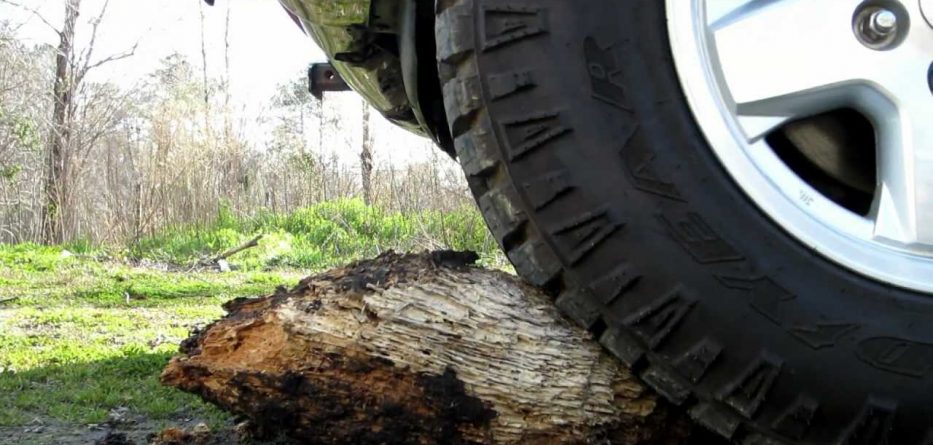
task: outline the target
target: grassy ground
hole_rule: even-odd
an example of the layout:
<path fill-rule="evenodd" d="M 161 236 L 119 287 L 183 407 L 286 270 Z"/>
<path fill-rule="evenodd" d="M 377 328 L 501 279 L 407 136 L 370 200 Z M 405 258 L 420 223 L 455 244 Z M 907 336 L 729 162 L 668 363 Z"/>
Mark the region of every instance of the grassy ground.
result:
<path fill-rule="evenodd" d="M 184 419 L 198 419 L 219 428 L 228 420 L 225 415 L 192 396 L 160 386 L 157 376 L 189 331 L 222 315 L 221 302 L 240 296 L 257 296 L 269 293 L 279 285 L 295 284 L 301 275 L 298 271 L 248 271 L 223 274 L 211 272 L 172 272 L 145 267 L 135 267 L 119 261 L 72 255 L 60 248 L 19 245 L 0 247 L 0 300 L 14 298 L 0 306 L 0 427 L 39 429 L 38 433 L 48 433 L 50 429 L 83 428 L 108 421 L 115 413 L 147 424 L 154 430 Z M 2 435 L 0 443 L 24 443 L 30 435 L 8 442 L 10 435 Z M 42 434 L 35 434 L 36 443 L 46 443 Z"/>
<path fill-rule="evenodd" d="M 170 262 L 188 263 L 237 245 L 258 234 L 265 235 L 260 247 L 240 254 L 231 262 L 242 268 L 256 270 L 286 267 L 319 270 L 343 264 L 362 257 L 371 257 L 390 249 L 404 251 L 449 248 L 459 250 L 473 250 L 479 253 L 485 266 L 501 266 L 504 262 L 478 211 L 472 206 L 449 212 L 427 211 L 414 214 L 388 212 L 365 205 L 359 200 L 340 200 L 320 204 L 288 214 L 263 214 L 247 219 L 239 219 L 222 210 L 216 223 L 208 228 L 191 227 L 170 231 L 140 241 L 131 251 L 132 256 Z"/>
<path fill-rule="evenodd" d="M 158 385 L 158 374 L 192 328 L 208 323 L 222 315 L 221 303 L 236 297 L 268 295 L 279 285 L 292 285 L 310 272 L 375 254 L 392 247 L 401 250 L 435 247 L 479 250 L 488 265 L 503 264 L 477 216 L 466 209 L 460 214 L 397 215 L 381 212 L 353 201 L 326 204 L 289 215 L 268 215 L 243 221 L 222 214 L 217 224 L 207 228 L 185 228 L 167 232 L 125 249 L 102 249 L 85 246 L 47 247 L 32 245 L 0 245 L 0 443 L 52 443 L 48 432 L 84 429 L 117 416 L 130 419 L 154 431 L 166 425 L 201 420 L 215 427 L 229 426 L 230 418 L 196 398 Z M 266 234 L 260 246 L 231 259 L 234 272 L 190 271 L 187 266 L 210 254 L 232 247 L 258 234 Z"/>

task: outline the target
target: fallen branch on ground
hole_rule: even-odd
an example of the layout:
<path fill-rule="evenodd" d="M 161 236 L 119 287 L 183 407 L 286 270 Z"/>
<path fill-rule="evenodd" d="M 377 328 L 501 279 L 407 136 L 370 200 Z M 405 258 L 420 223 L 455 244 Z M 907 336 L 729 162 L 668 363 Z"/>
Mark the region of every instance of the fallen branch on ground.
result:
<path fill-rule="evenodd" d="M 8 297 L 10 298 L 6 298 L 0 299 L 0 305 L 1 305 L 15 301 L 19 299 L 19 297 Z"/>
<path fill-rule="evenodd" d="M 228 250 L 210 259 L 201 261 L 198 265 L 206 267 L 220 265 L 222 261 L 225 261 L 229 258 L 241 252 L 258 246 L 264 235 L 260 234 L 252 239 L 234 248 Z"/>

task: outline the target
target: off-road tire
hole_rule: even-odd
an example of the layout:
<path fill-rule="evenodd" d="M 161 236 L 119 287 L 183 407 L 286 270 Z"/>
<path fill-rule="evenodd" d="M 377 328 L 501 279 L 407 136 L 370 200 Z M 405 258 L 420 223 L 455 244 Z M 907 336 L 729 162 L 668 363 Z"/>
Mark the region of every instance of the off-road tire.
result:
<path fill-rule="evenodd" d="M 447 115 L 459 159 L 487 223 L 521 276 L 552 293 L 563 312 L 592 331 L 604 346 L 670 401 L 684 406 L 698 423 L 741 444 L 933 444 L 933 298 L 871 281 L 831 263 L 788 235 L 760 212 L 727 175 L 699 131 L 680 88 L 668 44 L 663 0 L 438 0 L 436 28 L 439 66 Z"/>

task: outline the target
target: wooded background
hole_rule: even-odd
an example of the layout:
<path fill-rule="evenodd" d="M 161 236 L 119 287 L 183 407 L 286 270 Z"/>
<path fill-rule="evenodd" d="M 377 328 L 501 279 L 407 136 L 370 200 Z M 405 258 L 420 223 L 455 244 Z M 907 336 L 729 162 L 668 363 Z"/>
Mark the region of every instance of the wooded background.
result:
<path fill-rule="evenodd" d="M 242 217 L 261 211 L 286 212 L 321 201 L 356 196 L 388 210 L 456 209 L 471 202 L 456 163 L 434 150 L 421 161 L 398 165 L 373 163 L 381 143 L 369 129 L 372 119 L 381 119 L 361 101 L 363 121 L 348 119 L 326 101 L 317 101 L 307 92 L 305 74 L 296 72 L 293 81 L 279 85 L 269 107 L 261 116 L 245 117 L 231 106 L 230 71 L 230 1 L 211 12 L 226 14 L 223 75 L 210 77 L 203 28 L 205 6 L 201 5 L 201 60 L 190 60 L 179 54 L 164 57 L 160 66 L 132 88 L 98 80 L 90 74 L 107 64 L 135 57 L 137 46 L 130 41 L 123 52 L 103 55 L 94 50 L 99 26 L 108 20 L 106 1 L 101 9 L 82 8 L 82 0 L 63 0 L 64 20 L 60 23 L 45 18 L 27 2 L 0 0 L 2 4 L 28 12 L 59 36 L 57 45 L 35 44 L 17 39 L 19 24 L 0 20 L 0 243 L 39 242 L 54 244 L 79 241 L 126 244 L 171 226 L 209 224 L 223 207 Z M 335 149 L 358 153 L 351 162 L 334 154 Z M 256 127 L 255 119 L 266 131 L 258 137 L 248 129 Z"/>

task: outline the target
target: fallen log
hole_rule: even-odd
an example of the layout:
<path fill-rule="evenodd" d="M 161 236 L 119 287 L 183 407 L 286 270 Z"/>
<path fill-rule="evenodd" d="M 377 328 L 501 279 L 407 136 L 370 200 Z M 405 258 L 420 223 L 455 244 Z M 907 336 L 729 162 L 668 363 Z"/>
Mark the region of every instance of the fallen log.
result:
<path fill-rule="evenodd" d="M 188 338 L 160 377 L 163 383 L 198 395 L 226 410 L 245 417 L 263 430 L 283 432 L 306 443 L 327 444 L 653 444 L 679 444 L 691 433 L 685 417 L 650 393 L 628 370 L 602 351 L 588 333 L 562 318 L 547 296 L 505 273 L 471 267 L 475 254 L 441 253 L 412 255 L 389 254 L 304 279 L 297 287 L 264 298 L 234 300 L 224 306 L 229 315 Z"/>

